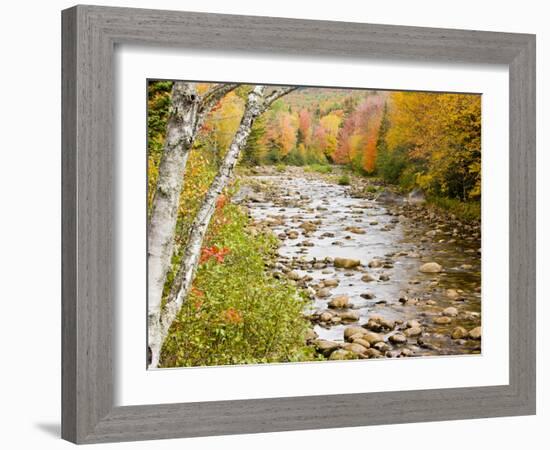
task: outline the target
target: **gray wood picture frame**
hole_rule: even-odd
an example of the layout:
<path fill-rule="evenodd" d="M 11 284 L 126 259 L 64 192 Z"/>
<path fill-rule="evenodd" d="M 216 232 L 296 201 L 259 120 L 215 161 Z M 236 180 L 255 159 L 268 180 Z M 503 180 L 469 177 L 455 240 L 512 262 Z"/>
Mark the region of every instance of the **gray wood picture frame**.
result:
<path fill-rule="evenodd" d="M 319 21 L 89 6 L 76 6 L 62 12 L 62 412 L 62 438 L 77 443 L 87 443 L 358 426 L 381 424 L 535 414 L 535 39 L 533 35 Z M 498 386 L 246 400 L 114 407 L 113 398 L 113 322 L 115 273 L 114 248 L 114 169 L 113 56 L 115 45 L 128 43 L 210 50 L 220 50 L 285 55 L 314 55 L 329 58 L 378 58 L 420 61 L 504 64 L 509 67 L 510 105 L 510 175 L 509 384 Z"/>

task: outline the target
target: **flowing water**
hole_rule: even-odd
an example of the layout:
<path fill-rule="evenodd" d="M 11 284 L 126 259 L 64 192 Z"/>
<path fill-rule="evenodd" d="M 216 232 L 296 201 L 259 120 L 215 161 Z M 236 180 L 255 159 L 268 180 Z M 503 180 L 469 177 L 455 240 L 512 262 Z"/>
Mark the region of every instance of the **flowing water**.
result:
<path fill-rule="evenodd" d="M 344 329 L 351 325 L 364 325 L 374 315 L 396 322 L 397 326 L 391 330 L 379 330 L 388 345 L 385 349 L 386 356 L 401 356 L 402 348 L 408 348 L 410 356 L 480 353 L 480 340 L 463 338 L 451 339 L 451 332 L 459 326 L 469 331 L 481 324 L 481 268 L 479 228 L 441 219 L 422 206 L 410 205 L 400 199 L 391 203 L 363 198 L 353 198 L 350 186 L 340 186 L 326 177 L 295 171 L 276 175 L 249 177 L 248 182 L 255 190 L 246 200 L 250 214 L 257 223 L 268 225 L 281 241 L 274 270 L 292 278 L 311 293 L 310 313 L 318 339 L 344 342 Z M 330 310 L 328 303 L 338 295 L 347 295 L 351 303 L 349 310 L 358 312 L 358 321 L 338 320 L 326 322 L 319 320 L 319 314 Z M 392 347 L 390 335 L 404 332 L 410 320 L 419 321 L 422 331 L 421 335 L 408 338 L 405 344 Z M 336 268 L 332 261 L 337 257 L 360 260 L 361 265 L 352 269 Z M 439 273 L 423 273 L 418 270 L 425 262 L 437 262 L 444 269 Z M 438 318 L 450 316 L 449 323 L 438 323 Z M 372 275 L 373 281 L 363 281 L 366 273 Z M 443 312 L 448 307 L 456 308 L 457 315 L 451 311 Z M 330 285 L 323 293 L 325 282 Z"/>

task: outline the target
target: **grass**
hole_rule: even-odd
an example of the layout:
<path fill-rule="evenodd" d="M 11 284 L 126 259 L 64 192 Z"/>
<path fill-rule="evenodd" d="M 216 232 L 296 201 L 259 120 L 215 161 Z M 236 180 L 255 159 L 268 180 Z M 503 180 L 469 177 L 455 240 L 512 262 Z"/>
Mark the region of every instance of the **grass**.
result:
<path fill-rule="evenodd" d="M 333 169 L 330 165 L 318 164 L 312 164 L 310 165 L 305 167 L 303 171 L 310 172 L 316 172 L 322 174 L 327 174 L 332 173 Z"/>
<path fill-rule="evenodd" d="M 351 181 L 349 175 L 347 174 L 342 174 L 338 179 L 337 183 L 340 185 L 345 186 L 350 185 Z"/>
<path fill-rule="evenodd" d="M 457 216 L 460 219 L 467 221 L 481 221 L 481 203 L 476 201 L 464 202 L 457 199 L 453 199 L 444 197 L 428 197 L 428 203 Z"/>
<path fill-rule="evenodd" d="M 275 167 L 276 171 L 280 173 L 284 172 L 286 169 L 286 165 L 282 163 L 278 163 Z"/>

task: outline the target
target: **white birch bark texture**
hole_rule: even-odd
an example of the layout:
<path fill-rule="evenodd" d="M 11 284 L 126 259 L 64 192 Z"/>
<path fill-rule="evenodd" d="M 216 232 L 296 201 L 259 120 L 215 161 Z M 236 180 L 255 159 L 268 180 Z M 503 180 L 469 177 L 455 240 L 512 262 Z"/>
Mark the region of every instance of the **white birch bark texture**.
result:
<path fill-rule="evenodd" d="M 265 95 L 265 86 L 257 85 L 249 95 L 239 127 L 213 181 L 191 226 L 184 254 L 165 305 L 160 314 L 158 322 L 154 324 L 155 333 L 149 332 L 149 348 L 151 359 L 149 369 L 158 367 L 162 345 L 170 327 L 182 305 L 190 289 L 199 260 L 202 244 L 212 216 L 214 212 L 217 199 L 230 180 L 240 154 L 246 143 L 255 119 L 267 109 L 274 101 L 295 89 L 294 87 L 286 87 L 277 89 L 268 95 Z"/>
<path fill-rule="evenodd" d="M 148 224 L 148 252 L 147 256 L 148 270 L 148 325 L 149 335 L 159 332 L 155 324 L 159 321 L 162 295 L 174 248 L 174 239 L 178 207 L 183 186 L 185 169 L 188 156 L 196 136 L 209 112 L 223 96 L 238 86 L 234 84 L 216 84 L 202 96 L 197 95 L 196 83 L 178 82 L 174 83 L 172 90 L 172 103 L 168 120 L 162 158 L 160 163 L 157 183 Z"/>

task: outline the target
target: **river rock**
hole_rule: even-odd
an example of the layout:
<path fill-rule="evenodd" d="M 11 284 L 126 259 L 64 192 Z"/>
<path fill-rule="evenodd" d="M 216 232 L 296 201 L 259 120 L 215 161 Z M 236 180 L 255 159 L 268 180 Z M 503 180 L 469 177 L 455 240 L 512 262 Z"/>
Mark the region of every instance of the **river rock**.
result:
<path fill-rule="evenodd" d="M 308 222 L 304 222 L 300 224 L 300 228 L 307 232 L 313 232 L 317 230 L 317 226 L 315 224 Z"/>
<path fill-rule="evenodd" d="M 407 328 L 404 332 L 404 334 L 408 337 L 414 337 L 418 336 L 422 334 L 422 329 L 419 327 L 410 327 L 412 328 Z"/>
<path fill-rule="evenodd" d="M 348 350 L 339 349 L 334 351 L 330 354 L 329 360 L 345 360 L 356 359 L 356 354 Z"/>
<path fill-rule="evenodd" d="M 314 344 L 317 350 L 325 356 L 329 356 L 332 352 L 340 348 L 340 344 L 337 343 L 332 341 L 324 340 L 315 340 Z"/>
<path fill-rule="evenodd" d="M 317 297 L 322 298 L 326 298 L 330 296 L 331 294 L 330 289 L 326 288 L 322 288 L 317 291 Z"/>
<path fill-rule="evenodd" d="M 339 283 L 339 280 L 337 279 L 328 279 L 330 280 L 325 280 L 323 281 L 323 285 L 326 287 L 337 287 Z"/>
<path fill-rule="evenodd" d="M 338 316 L 344 322 L 355 322 L 359 320 L 359 313 L 355 311 L 344 311 L 346 312 L 339 313 Z"/>
<path fill-rule="evenodd" d="M 366 355 L 370 358 L 379 358 L 383 356 L 383 354 L 378 350 L 374 348 L 369 348 L 368 350 L 367 348 Z"/>
<path fill-rule="evenodd" d="M 349 326 L 344 329 L 344 339 L 346 340 L 350 340 L 352 336 L 362 336 L 366 334 L 367 333 L 365 329 L 361 327 L 357 326 Z"/>
<path fill-rule="evenodd" d="M 363 335 L 362 339 L 366 340 L 372 346 L 378 342 L 383 342 L 384 340 L 383 336 L 377 333 L 371 332 L 367 332 Z"/>
<path fill-rule="evenodd" d="M 330 312 L 326 311 L 322 313 L 321 313 L 319 317 L 319 320 L 322 322 L 329 322 L 332 320 L 333 316 Z"/>
<path fill-rule="evenodd" d="M 470 339 L 479 340 L 481 339 L 482 334 L 482 330 L 481 326 L 479 326 L 469 331 L 468 336 Z"/>
<path fill-rule="evenodd" d="M 448 307 L 443 310 L 442 313 L 445 316 L 451 317 L 455 317 L 458 315 L 458 311 L 457 308 L 453 307 Z"/>
<path fill-rule="evenodd" d="M 413 319 L 414 320 L 408 320 L 405 325 L 406 325 L 407 328 L 419 328 L 421 325 L 418 321 Z"/>
<path fill-rule="evenodd" d="M 354 234 L 362 234 L 360 235 L 367 233 L 362 228 L 353 226 L 349 226 L 345 228 L 345 230 Z"/>
<path fill-rule="evenodd" d="M 426 199 L 424 193 L 419 189 L 414 189 L 408 194 L 407 198 L 407 202 L 411 204 L 420 204 L 425 203 Z"/>
<path fill-rule="evenodd" d="M 420 267 L 419 271 L 423 273 L 438 273 L 442 271 L 442 266 L 435 262 L 429 262 L 424 264 Z"/>
<path fill-rule="evenodd" d="M 370 348 L 370 343 L 367 341 L 359 337 L 352 339 L 353 344 L 354 343 L 358 343 L 357 344 L 361 345 L 367 349 Z"/>
<path fill-rule="evenodd" d="M 393 344 L 403 344 L 407 342 L 407 337 L 404 335 L 400 333 L 397 333 L 390 336 L 389 339 Z"/>
<path fill-rule="evenodd" d="M 350 351 L 356 354 L 363 354 L 367 351 L 367 347 L 365 347 L 356 342 L 352 343 L 347 343 L 343 344 L 343 348 L 348 351 Z"/>
<path fill-rule="evenodd" d="M 394 203 L 398 202 L 402 200 L 399 196 L 392 192 L 388 190 L 384 190 L 374 199 L 378 202 Z"/>
<path fill-rule="evenodd" d="M 329 301 L 328 306 L 331 308 L 335 308 L 339 309 L 348 308 L 350 305 L 349 301 L 349 297 L 346 295 L 338 295 Z"/>
<path fill-rule="evenodd" d="M 451 338 L 455 340 L 465 339 L 468 335 L 468 333 L 466 329 L 460 326 L 456 326 L 452 331 L 451 334 Z"/>
<path fill-rule="evenodd" d="M 306 342 L 309 342 L 314 340 L 318 338 L 318 336 L 316 332 L 312 329 L 308 329 L 306 332 L 305 338 Z"/>
<path fill-rule="evenodd" d="M 440 316 L 442 317 L 437 317 L 433 319 L 434 323 L 440 325 L 446 325 L 451 323 L 452 321 L 450 317 L 446 316 Z"/>
<path fill-rule="evenodd" d="M 381 274 L 379 277 L 379 280 L 382 281 L 389 281 L 390 279 L 389 275 L 385 274 Z"/>
<path fill-rule="evenodd" d="M 335 267 L 349 269 L 354 268 L 360 265 L 360 261 L 356 259 L 344 258 L 342 258 L 338 257 L 334 259 L 334 263 Z"/>
<path fill-rule="evenodd" d="M 395 326 L 395 322 L 381 317 L 382 316 L 373 316 L 362 326 L 370 330 L 377 332 L 385 330 L 392 330 Z"/>
<path fill-rule="evenodd" d="M 384 342 L 379 342 L 374 345 L 374 347 L 375 349 L 383 353 L 387 352 L 387 351 L 391 350 L 391 347 L 387 344 Z"/>
<path fill-rule="evenodd" d="M 368 263 L 368 267 L 371 268 L 378 268 L 383 266 L 383 261 L 379 259 L 373 259 Z"/>
<path fill-rule="evenodd" d="M 367 273 L 361 277 L 361 281 L 366 282 L 371 282 L 375 280 L 373 276 Z"/>
<path fill-rule="evenodd" d="M 447 289 L 446 292 L 446 296 L 451 299 L 455 300 L 459 298 L 460 296 L 460 295 L 456 289 Z"/>
<path fill-rule="evenodd" d="M 291 271 L 287 273 L 287 277 L 292 280 L 297 281 L 301 279 L 301 277 L 298 273 L 294 271 Z"/>

